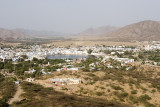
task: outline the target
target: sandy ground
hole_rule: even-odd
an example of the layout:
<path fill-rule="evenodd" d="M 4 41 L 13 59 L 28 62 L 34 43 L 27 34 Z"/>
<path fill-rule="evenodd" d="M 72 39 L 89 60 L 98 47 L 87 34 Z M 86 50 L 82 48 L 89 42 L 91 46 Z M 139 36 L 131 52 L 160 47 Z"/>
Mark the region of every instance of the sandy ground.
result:
<path fill-rule="evenodd" d="M 59 46 L 65 47 L 70 46 L 74 47 L 79 46 L 89 46 L 104 45 L 109 46 L 118 45 L 116 46 L 120 45 L 131 46 L 136 46 L 141 44 L 143 43 L 129 42 L 118 42 L 106 41 L 102 40 L 104 41 L 100 40 L 85 40 L 87 41 L 81 40 L 70 40 L 66 41 L 68 40 L 62 40 L 64 41 L 60 40 L 58 41 L 53 41 L 53 42 L 46 45 L 50 45 Z"/>
<path fill-rule="evenodd" d="M 43 85 L 41 86 L 47 87 L 51 87 L 55 89 L 57 91 L 66 92 L 64 93 L 71 94 L 71 91 L 77 89 L 77 86 L 79 85 L 65 85 L 63 86 L 59 85 L 57 86 L 51 83 L 50 80 L 51 78 L 44 80 L 36 80 L 32 83 Z M 64 90 L 61 89 L 66 88 L 68 89 L 68 91 Z"/>
<path fill-rule="evenodd" d="M 32 83 L 43 85 L 45 87 L 53 87 L 55 86 L 48 81 L 51 79 L 46 79 L 48 80 L 36 80 Z"/>
<path fill-rule="evenodd" d="M 12 96 L 14 97 L 10 99 L 8 103 L 11 104 L 14 102 L 19 101 L 21 100 L 20 96 L 23 92 L 23 91 L 19 85 L 18 84 L 17 90 L 14 96 Z"/>

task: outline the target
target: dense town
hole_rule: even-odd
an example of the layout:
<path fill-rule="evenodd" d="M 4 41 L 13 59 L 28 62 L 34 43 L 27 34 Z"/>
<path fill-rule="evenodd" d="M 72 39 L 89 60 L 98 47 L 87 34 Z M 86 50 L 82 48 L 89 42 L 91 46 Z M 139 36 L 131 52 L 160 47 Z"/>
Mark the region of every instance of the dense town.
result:
<path fill-rule="evenodd" d="M 143 59 L 143 55 L 140 54 L 145 53 L 152 51 L 155 53 L 158 51 L 159 52 L 160 47 L 160 43 L 158 42 L 152 41 L 154 42 L 147 42 L 147 45 L 145 45 L 134 47 L 117 46 L 104 46 L 106 45 L 101 46 L 83 47 L 84 46 L 74 47 L 66 47 L 68 48 L 62 47 L 54 47 L 49 46 L 49 47 L 39 45 L 27 46 L 23 47 L 25 48 L 17 47 L 1 47 L 0 50 L 0 57 L 1 65 L 5 66 L 4 62 L 8 61 L 12 63 L 14 65 L 21 63 L 21 60 L 28 61 L 39 60 L 43 60 L 47 59 L 48 62 L 45 62 L 45 66 L 42 62 L 43 66 L 40 70 L 41 74 L 45 75 L 49 73 L 50 74 L 52 70 L 50 69 L 46 69 L 46 67 L 51 66 L 50 62 L 53 63 L 50 58 L 48 60 L 48 56 L 65 55 L 85 55 L 85 57 L 83 58 L 78 58 L 74 59 L 70 58 L 68 59 L 64 57 L 65 58 L 58 58 L 65 64 L 59 63 L 55 65 L 57 69 L 53 69 L 56 71 L 65 71 L 63 70 L 70 71 L 74 71 L 78 72 L 80 70 L 86 70 L 90 71 L 97 70 L 102 70 L 102 67 L 99 66 L 103 64 L 105 67 L 110 68 L 115 68 L 119 69 L 123 67 L 123 66 L 126 66 L 126 71 L 127 70 L 131 69 L 131 67 L 126 65 L 132 64 L 134 65 L 137 63 L 144 64 L 159 65 L 159 61 L 156 61 L 159 59 L 152 59 L 151 60 L 150 55 L 148 59 Z M 79 67 L 80 63 L 84 62 L 89 58 L 94 56 L 95 62 L 90 63 L 87 65 L 80 66 Z M 28 70 L 23 72 L 25 73 L 32 74 L 37 71 L 36 70 L 28 67 Z M 111 61 L 112 60 L 119 63 L 119 65 L 115 64 L 107 63 L 107 61 Z"/>
<path fill-rule="evenodd" d="M 63 55 L 87 55 L 102 56 L 104 61 L 107 58 L 111 58 L 118 61 L 123 62 L 134 62 L 134 59 L 124 58 L 120 57 L 120 55 L 122 55 L 126 52 L 138 53 L 142 51 L 152 51 L 159 50 L 160 48 L 160 43 L 155 41 L 154 41 L 150 43 L 147 42 L 147 45 L 142 45 L 135 47 L 125 47 L 124 45 L 122 46 L 104 46 L 106 45 L 101 46 L 85 47 L 81 46 L 73 48 L 74 47 L 66 47 L 68 48 L 62 47 L 44 47 L 40 45 L 28 46 L 24 48 L 16 47 L 5 48 L 5 47 L 0 48 L 0 58 L 1 62 L 4 62 L 5 59 L 10 59 L 14 62 L 19 61 L 19 60 L 23 55 L 27 56 L 27 59 L 25 59 L 26 61 L 29 60 L 33 60 L 33 58 L 41 59 L 45 59 L 47 56 L 54 55 L 62 54 Z"/>

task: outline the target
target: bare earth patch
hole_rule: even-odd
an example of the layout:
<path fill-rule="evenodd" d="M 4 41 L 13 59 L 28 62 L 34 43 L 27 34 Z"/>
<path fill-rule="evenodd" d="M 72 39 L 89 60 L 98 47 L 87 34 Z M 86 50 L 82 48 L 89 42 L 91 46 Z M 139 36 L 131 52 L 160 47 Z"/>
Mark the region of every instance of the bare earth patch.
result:
<path fill-rule="evenodd" d="M 16 102 L 22 100 L 22 98 L 20 97 L 23 92 L 23 91 L 19 85 L 18 84 L 17 90 L 14 96 L 12 96 L 14 97 L 10 99 L 8 103 L 11 104 L 14 102 Z"/>

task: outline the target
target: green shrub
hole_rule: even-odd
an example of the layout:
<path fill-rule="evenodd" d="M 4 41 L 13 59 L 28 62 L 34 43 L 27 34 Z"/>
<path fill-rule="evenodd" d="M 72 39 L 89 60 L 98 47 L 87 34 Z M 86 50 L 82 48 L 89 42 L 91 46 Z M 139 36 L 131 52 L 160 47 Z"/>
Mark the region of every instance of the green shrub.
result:
<path fill-rule="evenodd" d="M 137 90 L 133 90 L 132 89 L 131 94 L 137 94 Z"/>
<path fill-rule="evenodd" d="M 83 94 L 87 94 L 89 92 L 85 91 L 84 90 Z"/>
<path fill-rule="evenodd" d="M 141 102 L 146 102 L 147 100 L 151 100 L 151 97 L 145 94 L 146 95 L 142 95 L 137 99 Z"/>
<path fill-rule="evenodd" d="M 155 93 L 157 91 L 154 89 L 153 88 L 152 93 Z"/>
<path fill-rule="evenodd" d="M 109 92 L 110 92 L 110 89 L 106 90 Z"/>
<path fill-rule="evenodd" d="M 128 96 L 128 93 L 124 92 L 120 93 L 117 91 L 115 91 L 114 94 L 115 95 L 120 99 L 124 98 Z"/>
<path fill-rule="evenodd" d="M 155 107 L 155 105 L 148 102 L 146 102 L 144 103 L 145 107 Z"/>
<path fill-rule="evenodd" d="M 132 103 L 133 101 L 133 105 L 134 104 L 138 103 L 138 99 L 137 98 L 133 96 L 129 96 L 129 99 Z"/>
<path fill-rule="evenodd" d="M 120 92 L 119 97 L 124 98 L 128 96 L 128 93 L 124 92 L 122 93 L 121 94 Z"/>
<path fill-rule="evenodd" d="M 104 90 L 106 88 L 103 87 L 99 87 Z"/>
<path fill-rule="evenodd" d="M 98 96 L 101 96 L 105 93 L 103 92 L 96 92 L 97 97 Z"/>
<path fill-rule="evenodd" d="M 122 90 L 124 89 L 119 86 L 111 85 L 112 88 L 116 90 Z"/>

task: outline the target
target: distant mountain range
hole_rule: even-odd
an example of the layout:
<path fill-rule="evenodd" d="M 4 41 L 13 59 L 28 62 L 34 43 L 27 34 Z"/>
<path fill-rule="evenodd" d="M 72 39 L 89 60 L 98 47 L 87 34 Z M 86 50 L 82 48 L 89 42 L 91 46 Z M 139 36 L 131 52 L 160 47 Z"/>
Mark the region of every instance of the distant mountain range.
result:
<path fill-rule="evenodd" d="M 76 36 L 80 38 L 82 36 L 92 38 L 92 36 L 96 36 L 100 38 L 103 38 L 103 40 L 118 41 L 151 41 L 155 40 L 155 41 L 159 40 L 160 42 L 160 22 L 156 21 L 146 20 L 147 21 L 143 21 L 129 25 L 126 26 L 121 28 L 110 26 L 106 26 L 93 29 L 93 28 L 88 29 L 76 35 Z M 20 29 L 10 30 L 2 28 L 0 28 L 0 40 L 9 40 L 20 39 L 37 36 L 42 36 L 46 37 L 50 36 L 50 37 L 66 36 L 66 34 L 59 33 L 50 31 L 42 31 L 28 30 Z"/>
<path fill-rule="evenodd" d="M 34 36 L 63 36 L 66 34 L 57 32 L 52 31 L 38 30 L 34 30 L 22 29 L 14 29 L 16 30 L 23 33 L 24 34 Z"/>
<path fill-rule="evenodd" d="M 0 28 L 0 40 L 9 40 L 20 39 L 28 37 L 29 36 L 25 35 L 22 33 L 18 31 L 14 30 L 10 30 L 2 28 Z"/>
<path fill-rule="evenodd" d="M 46 31 L 41 31 L 31 30 L 21 29 L 17 29 L 11 30 L 3 28 L 0 28 L 0 41 L 5 40 L 15 40 L 27 38 L 32 38 L 37 37 L 35 38 L 42 37 L 47 37 L 45 38 L 50 37 L 61 37 L 65 35 L 65 34 L 59 33 L 58 32 Z M 66 35 L 70 35 L 68 34 L 66 34 Z"/>
<path fill-rule="evenodd" d="M 91 35 L 96 36 L 100 36 L 105 35 L 118 29 L 118 27 L 110 26 L 104 26 L 102 27 L 94 28 L 90 28 L 84 31 L 79 33 L 78 35 L 89 36 L 93 36 Z"/>
<path fill-rule="evenodd" d="M 109 37 L 111 39 L 109 40 L 122 41 L 131 41 L 135 40 L 140 41 L 151 41 L 156 40 L 154 41 L 160 40 L 160 23 L 156 21 L 147 20 L 145 21 L 139 22 L 134 24 L 128 25 L 119 29 L 115 31 L 105 35 L 105 37 Z"/>

